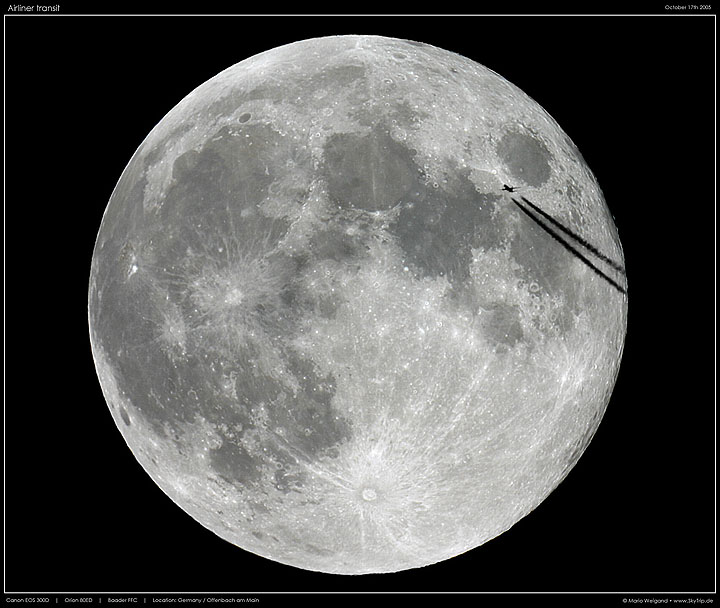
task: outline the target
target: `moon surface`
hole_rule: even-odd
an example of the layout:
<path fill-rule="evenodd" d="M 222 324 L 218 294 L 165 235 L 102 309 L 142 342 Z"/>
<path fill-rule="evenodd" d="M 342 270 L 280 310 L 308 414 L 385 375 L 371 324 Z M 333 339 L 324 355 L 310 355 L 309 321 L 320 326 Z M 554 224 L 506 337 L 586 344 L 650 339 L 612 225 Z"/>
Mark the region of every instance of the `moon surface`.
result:
<path fill-rule="evenodd" d="M 127 165 L 109 201 L 96 242 L 89 282 L 90 337 L 98 376 L 111 413 L 133 454 L 160 488 L 187 513 L 218 536 L 250 552 L 303 569 L 342 574 L 393 572 L 446 560 L 495 538 L 531 511 L 563 480 L 589 443 L 605 411 L 619 367 L 626 328 L 627 297 L 523 213 L 502 186 L 508 184 L 613 261 L 624 262 L 617 231 L 596 180 L 568 136 L 538 104 L 498 74 L 464 57 L 426 44 L 374 36 L 338 36 L 301 41 L 268 51 L 231 66 L 190 93 L 154 127 Z M 625 278 L 611 266 L 602 270 L 618 282 Z"/>

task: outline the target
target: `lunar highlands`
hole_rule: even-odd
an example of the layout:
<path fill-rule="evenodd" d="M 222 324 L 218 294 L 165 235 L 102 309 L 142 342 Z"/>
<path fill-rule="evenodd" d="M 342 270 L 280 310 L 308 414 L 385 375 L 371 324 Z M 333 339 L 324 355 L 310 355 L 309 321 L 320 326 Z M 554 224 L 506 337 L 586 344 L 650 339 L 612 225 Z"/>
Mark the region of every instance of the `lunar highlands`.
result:
<path fill-rule="evenodd" d="M 536 102 L 493 71 L 459 55 L 422 43 L 374 36 L 336 36 L 302 41 L 265 52 L 230 67 L 191 92 L 149 134 L 125 168 L 105 211 L 93 255 L 89 285 L 90 338 L 98 376 L 111 413 L 133 454 L 160 488 L 195 520 L 230 543 L 266 558 L 308 570 L 342 574 L 393 572 L 428 565 L 466 552 L 501 534 L 536 507 L 567 475 L 589 443 L 607 407 L 620 363 L 626 327 L 627 297 L 539 226 L 510 199 L 521 195 L 611 260 L 595 259 L 599 269 L 625 286 L 618 233 L 596 180 L 571 140 Z"/>

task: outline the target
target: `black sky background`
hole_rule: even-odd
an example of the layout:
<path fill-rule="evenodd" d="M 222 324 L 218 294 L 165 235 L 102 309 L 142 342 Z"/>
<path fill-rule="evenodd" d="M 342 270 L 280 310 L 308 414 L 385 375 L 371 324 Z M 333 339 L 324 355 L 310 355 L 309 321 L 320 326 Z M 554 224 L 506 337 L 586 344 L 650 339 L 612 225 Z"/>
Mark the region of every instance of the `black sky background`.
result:
<path fill-rule="evenodd" d="M 714 389 L 715 289 L 715 20 L 686 16 L 640 17 L 67 17 L 13 17 L 5 20 L 5 218 L 6 222 L 5 591 L 149 592 L 334 591 L 475 591 L 710 592 L 715 586 L 715 405 Z M 187 93 L 223 69 L 258 52 L 301 39 L 332 34 L 378 34 L 421 41 L 462 54 L 498 72 L 543 105 L 573 140 L 597 177 L 613 215 L 624 247 L 629 284 L 629 327 L 622 367 L 608 411 L 592 443 L 568 477 L 537 509 L 497 539 L 447 562 L 398 574 L 345 577 L 306 572 L 248 554 L 204 529 L 170 501 L 140 468 L 113 423 L 95 375 L 87 330 L 87 287 L 91 255 L 104 209 L 125 165 L 150 130 Z"/>

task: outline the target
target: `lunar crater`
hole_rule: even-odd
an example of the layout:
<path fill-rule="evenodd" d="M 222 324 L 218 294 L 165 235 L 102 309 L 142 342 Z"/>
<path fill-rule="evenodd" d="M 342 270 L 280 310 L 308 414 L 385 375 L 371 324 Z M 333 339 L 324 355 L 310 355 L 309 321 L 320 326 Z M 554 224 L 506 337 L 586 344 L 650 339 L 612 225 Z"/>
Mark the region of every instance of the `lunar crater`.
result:
<path fill-rule="evenodd" d="M 377 500 L 378 496 L 377 491 L 372 488 L 366 488 L 362 490 L 361 496 L 362 496 L 363 500 L 370 502 Z"/>

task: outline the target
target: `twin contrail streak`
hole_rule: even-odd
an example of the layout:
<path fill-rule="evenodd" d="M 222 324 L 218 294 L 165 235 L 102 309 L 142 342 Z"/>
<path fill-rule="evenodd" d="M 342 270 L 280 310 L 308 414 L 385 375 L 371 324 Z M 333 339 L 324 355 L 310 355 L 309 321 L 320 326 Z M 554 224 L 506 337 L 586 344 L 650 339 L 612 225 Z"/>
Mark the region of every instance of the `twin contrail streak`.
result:
<path fill-rule="evenodd" d="M 627 290 L 601 270 L 579 251 L 569 243 L 543 223 L 524 206 L 518 202 L 515 198 L 510 198 L 525 214 L 570 252 L 596 273 L 604 279 L 622 294 L 627 294 Z M 625 271 L 622 266 L 605 256 L 596 248 L 580 237 L 575 234 L 524 197 L 521 197 L 523 201 L 538 213 L 548 220 L 549 222 L 589 251 L 618 271 L 625 275 Z"/>
<path fill-rule="evenodd" d="M 520 198 L 533 209 L 544 217 L 560 230 L 574 240 L 615 269 L 625 275 L 625 271 L 623 267 L 609 258 L 602 254 L 599 250 L 564 226 L 540 208 L 524 197 Z"/>

